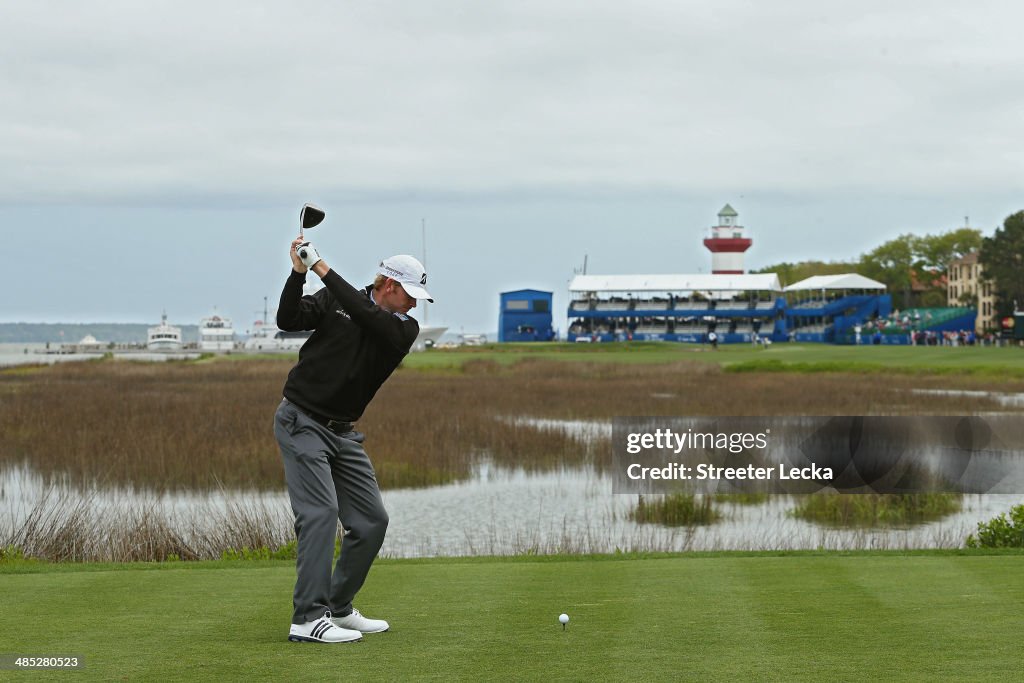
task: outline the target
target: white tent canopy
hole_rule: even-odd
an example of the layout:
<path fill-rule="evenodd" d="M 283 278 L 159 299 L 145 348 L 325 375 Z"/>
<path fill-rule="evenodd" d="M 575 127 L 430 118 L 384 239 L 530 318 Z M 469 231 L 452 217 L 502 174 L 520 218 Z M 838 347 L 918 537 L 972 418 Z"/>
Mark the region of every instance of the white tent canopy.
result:
<path fill-rule="evenodd" d="M 793 284 L 786 287 L 784 291 L 833 290 L 885 290 L 885 285 L 879 282 L 855 273 L 814 276 Z"/>
<path fill-rule="evenodd" d="M 764 291 L 782 291 L 781 283 L 775 273 L 766 274 L 685 274 L 651 275 L 576 275 L 569 284 L 570 292 L 665 292 Z"/>

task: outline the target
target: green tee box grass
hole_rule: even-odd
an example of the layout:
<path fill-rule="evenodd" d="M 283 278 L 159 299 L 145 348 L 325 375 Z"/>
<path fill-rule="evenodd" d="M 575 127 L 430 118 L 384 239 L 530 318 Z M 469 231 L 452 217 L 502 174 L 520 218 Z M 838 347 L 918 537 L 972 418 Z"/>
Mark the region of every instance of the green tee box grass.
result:
<path fill-rule="evenodd" d="M 831 681 L 951 679 L 1007 680 L 1020 678 L 1020 616 L 1024 610 L 1024 582 L 1020 581 L 1021 554 L 921 553 L 789 554 L 719 554 L 658 557 L 380 561 L 356 604 L 370 616 L 390 619 L 392 632 L 366 636 L 362 643 L 329 645 L 286 642 L 294 568 L 290 563 L 165 564 L 152 571 L 83 566 L 6 566 L 0 576 L 3 603 L 0 636 L 2 654 L 84 656 L 86 668 L 77 672 L 33 672 L 32 680 L 239 680 L 571 680 L 796 680 Z M 556 619 L 564 611 L 572 618 L 565 632 Z M 14 681 L 30 676 L 3 672 Z"/>

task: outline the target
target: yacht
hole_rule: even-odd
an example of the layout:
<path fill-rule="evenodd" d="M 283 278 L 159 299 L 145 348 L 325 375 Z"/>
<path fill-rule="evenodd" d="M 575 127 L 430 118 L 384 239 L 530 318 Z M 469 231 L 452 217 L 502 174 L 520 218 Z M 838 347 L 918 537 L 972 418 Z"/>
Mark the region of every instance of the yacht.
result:
<path fill-rule="evenodd" d="M 312 331 L 286 332 L 281 330 L 271 323 L 261 320 L 256 320 L 249 337 L 244 344 L 244 349 L 249 352 L 258 351 L 296 351 L 302 346 L 312 333 Z"/>
<path fill-rule="evenodd" d="M 166 312 L 164 312 L 161 321 L 160 325 L 148 328 L 147 343 L 147 349 L 155 351 L 177 351 L 182 349 L 182 334 L 180 328 L 168 324 Z"/>
<path fill-rule="evenodd" d="M 413 344 L 412 351 L 422 351 L 434 347 L 438 342 L 441 336 L 446 332 L 448 328 L 443 326 L 421 326 L 417 338 Z"/>
<path fill-rule="evenodd" d="M 215 352 L 233 351 L 235 345 L 234 332 L 231 319 L 215 314 L 213 316 L 202 318 L 199 324 L 199 338 L 198 347 L 200 351 Z"/>
<path fill-rule="evenodd" d="M 253 323 L 253 328 L 250 333 L 243 346 L 244 350 L 249 351 L 256 351 L 277 350 L 277 348 L 274 336 L 278 330 L 275 326 L 262 320 L 258 320 Z"/>

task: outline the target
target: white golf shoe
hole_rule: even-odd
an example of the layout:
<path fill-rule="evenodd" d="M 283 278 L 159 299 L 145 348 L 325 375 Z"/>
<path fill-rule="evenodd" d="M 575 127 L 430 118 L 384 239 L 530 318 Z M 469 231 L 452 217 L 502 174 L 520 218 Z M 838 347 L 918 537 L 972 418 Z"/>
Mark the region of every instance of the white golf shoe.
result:
<path fill-rule="evenodd" d="M 291 624 L 288 640 L 294 642 L 311 642 L 330 643 L 353 642 L 361 640 L 362 635 L 360 631 L 342 627 L 332 623 L 331 615 L 329 611 L 319 619 L 301 624 Z"/>
<path fill-rule="evenodd" d="M 368 633 L 377 633 L 387 631 L 389 627 L 388 621 L 365 618 L 358 610 L 353 609 L 352 613 L 344 617 L 333 617 L 332 622 L 339 628 L 355 630 L 363 634 Z"/>

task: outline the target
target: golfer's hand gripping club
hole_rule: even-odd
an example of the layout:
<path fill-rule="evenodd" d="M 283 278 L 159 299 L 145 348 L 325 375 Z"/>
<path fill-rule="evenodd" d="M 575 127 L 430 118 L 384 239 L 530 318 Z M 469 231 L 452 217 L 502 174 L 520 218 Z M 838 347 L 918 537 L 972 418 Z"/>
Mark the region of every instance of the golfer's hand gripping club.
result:
<path fill-rule="evenodd" d="M 315 264 L 322 260 L 322 259 L 318 252 L 311 242 L 305 242 L 300 244 L 296 248 L 296 252 L 302 262 L 308 269 L 312 269 Z"/>

